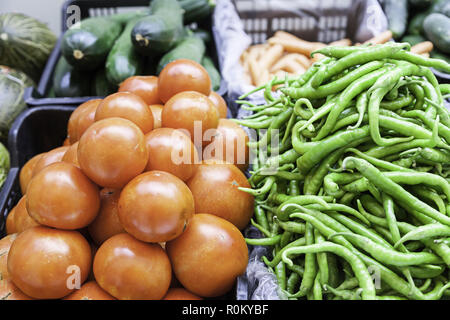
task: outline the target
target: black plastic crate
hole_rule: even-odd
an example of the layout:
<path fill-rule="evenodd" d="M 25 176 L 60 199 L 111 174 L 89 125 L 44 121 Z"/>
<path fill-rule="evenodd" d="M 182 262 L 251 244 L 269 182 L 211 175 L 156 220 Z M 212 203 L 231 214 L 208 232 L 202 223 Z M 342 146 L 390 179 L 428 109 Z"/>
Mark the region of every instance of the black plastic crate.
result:
<path fill-rule="evenodd" d="M 61 24 L 62 34 L 68 29 L 67 24 L 73 12 L 73 6 L 76 6 L 79 11 L 81 19 L 97 16 L 107 16 L 119 12 L 143 9 L 149 7 L 149 0 L 67 0 L 62 7 L 62 17 Z M 55 105 L 78 105 L 93 98 L 105 98 L 92 96 L 80 97 L 47 97 L 52 86 L 53 72 L 61 54 L 60 46 L 61 46 L 62 35 L 61 35 L 48 59 L 47 63 L 36 88 L 26 88 L 24 95 L 24 99 L 29 107 Z M 217 54 L 216 42 L 212 40 L 207 46 L 207 51 L 209 55 L 215 63 L 218 70 L 220 70 Z M 226 83 L 222 80 L 220 87 L 216 92 L 224 97 L 226 91 Z M 199 26 L 206 30 L 212 30 L 211 21 L 207 21 Z"/>

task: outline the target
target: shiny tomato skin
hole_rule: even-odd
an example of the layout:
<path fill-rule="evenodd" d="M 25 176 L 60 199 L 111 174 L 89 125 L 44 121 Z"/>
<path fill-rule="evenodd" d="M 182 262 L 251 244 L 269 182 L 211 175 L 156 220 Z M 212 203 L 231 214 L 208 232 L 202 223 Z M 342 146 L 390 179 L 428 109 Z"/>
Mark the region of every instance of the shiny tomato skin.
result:
<path fill-rule="evenodd" d="M 145 243 L 136 239 L 127 233 L 121 233 L 110 238 L 103 243 L 99 248 L 95 256 L 93 266 L 95 278 L 100 287 L 116 298 L 122 300 L 158 300 L 164 297 L 169 287 L 171 279 L 171 265 L 166 253 L 159 244 L 149 243 Z"/>
<path fill-rule="evenodd" d="M 68 148 L 61 160 L 61 161 L 65 162 L 70 163 L 78 167 L 80 167 L 78 160 L 77 154 L 78 146 L 79 142 L 77 141 Z"/>
<path fill-rule="evenodd" d="M 62 159 L 66 152 L 69 148 L 69 146 L 62 146 L 64 147 L 59 147 L 51 150 L 43 154 L 33 167 L 32 174 L 32 178 L 44 168 L 49 165 L 53 163 L 62 161 Z"/>
<path fill-rule="evenodd" d="M 118 203 L 120 195 L 121 189 L 111 189 L 105 188 L 100 191 L 101 204 L 100 209 L 96 218 L 88 227 L 89 234 L 96 244 L 100 245 L 109 238 L 117 234 L 125 232 L 123 227 L 120 222 L 118 215 Z"/>
<path fill-rule="evenodd" d="M 26 194 L 26 189 L 28 185 L 28 184 L 32 177 L 33 169 L 37 163 L 44 153 L 41 153 L 34 156 L 26 162 L 22 168 L 20 169 L 19 178 L 20 186 L 22 194 L 22 195 Z"/>
<path fill-rule="evenodd" d="M 31 297 L 38 299 L 59 299 L 71 293 L 78 281 L 81 285 L 88 276 L 92 261 L 90 246 L 86 239 L 77 231 L 72 231 L 55 229 L 42 226 L 38 226 L 26 230 L 17 236 L 10 249 L 8 257 L 8 271 L 13 282 L 22 292 Z M 69 279 L 72 274 L 73 278 Z"/>
<path fill-rule="evenodd" d="M 6 234 L 9 235 L 17 232 L 17 230 L 15 226 L 14 215 L 15 217 L 15 208 L 17 207 L 13 207 L 8 214 L 6 218 L 5 229 L 6 227 Z"/>
<path fill-rule="evenodd" d="M 27 229 L 40 225 L 41 224 L 37 221 L 30 215 L 26 206 L 27 200 L 27 195 L 24 195 L 19 201 L 16 206 L 14 212 L 14 223 L 15 231 L 19 233 Z"/>
<path fill-rule="evenodd" d="M 39 223 L 51 227 L 71 230 L 80 229 L 90 224 L 97 215 L 100 205 L 99 189 L 79 168 L 72 164 L 64 162 L 59 162 L 50 165 L 39 172 L 30 182 L 28 189 L 26 205 L 29 215 Z"/>
<path fill-rule="evenodd" d="M 181 234 L 195 212 L 194 205 L 194 200 L 190 191 L 184 182 L 175 176 L 169 173 L 161 171 L 149 171 L 138 176 L 127 184 L 122 191 L 119 200 L 118 209 L 120 221 L 125 230 L 139 240 L 147 242 L 164 242 L 175 238 Z"/>
<path fill-rule="evenodd" d="M 163 300 L 203 300 L 203 298 L 199 297 L 200 296 L 194 294 L 183 288 L 169 288 L 169 289 Z"/>
<path fill-rule="evenodd" d="M 219 114 L 216 107 L 213 104 L 206 96 L 200 93 L 192 91 L 186 91 L 174 95 L 165 105 L 162 111 L 161 117 L 162 121 L 162 127 L 187 130 L 193 143 L 197 146 L 207 145 L 210 141 L 206 136 L 211 130 L 209 129 L 216 129 L 219 123 Z M 196 127 L 200 129 L 197 133 L 196 131 Z"/>
<path fill-rule="evenodd" d="M 144 134 L 134 123 L 126 119 L 118 118 L 108 118 L 94 123 L 85 133 L 79 142 L 77 155 L 80 166 L 84 173 L 99 186 L 113 188 L 121 188 L 132 179 L 144 171 L 148 161 L 148 151 L 146 147 Z"/>
<path fill-rule="evenodd" d="M 132 76 L 123 81 L 119 87 L 118 92 L 130 92 L 135 94 L 141 97 L 145 101 L 147 105 L 160 104 L 161 102 L 158 91 L 158 77 L 154 76 Z"/>
<path fill-rule="evenodd" d="M 160 104 L 153 104 L 149 106 L 149 107 L 152 112 L 154 120 L 154 124 L 153 127 L 154 129 L 161 128 L 162 124 L 161 123 L 161 118 L 162 110 L 164 106 Z"/>
<path fill-rule="evenodd" d="M 219 114 L 219 118 L 227 118 L 228 110 L 228 108 L 225 99 L 215 91 L 211 91 L 210 95 L 208 97 L 213 103 L 218 110 Z"/>
<path fill-rule="evenodd" d="M 133 122 L 141 129 L 144 134 L 150 132 L 153 128 L 154 121 L 152 113 L 147 103 L 139 96 L 129 92 L 118 92 L 108 96 L 101 101 L 96 110 L 95 117 L 95 121 L 103 120 L 104 119 L 115 117 L 127 119 Z"/>
<path fill-rule="evenodd" d="M 13 282 L 10 278 L 5 278 L 7 279 L 0 279 L 0 300 L 34 300 L 34 299 L 28 296 L 21 291 L 20 290 Z"/>
<path fill-rule="evenodd" d="M 9 278 L 9 273 L 7 267 L 7 259 L 10 248 L 12 244 L 16 238 L 18 234 L 19 233 L 14 233 L 3 237 L 0 241 L 0 279 L 5 279 Z"/>
<path fill-rule="evenodd" d="M 85 283 L 80 287 L 70 294 L 62 300 L 117 300 L 105 291 L 94 281 L 89 281 Z"/>
<path fill-rule="evenodd" d="M 194 61 L 187 59 L 178 59 L 167 64 L 160 73 L 158 79 L 158 84 L 159 96 L 162 102 L 166 103 L 171 97 L 178 93 L 185 91 L 195 91 L 203 94 L 207 96 L 211 93 L 211 80 L 205 68 L 200 64 Z"/>
<path fill-rule="evenodd" d="M 220 119 L 219 124 L 216 130 L 217 132 L 214 136 L 211 143 L 203 150 L 203 159 L 218 159 L 236 165 L 240 170 L 245 171 L 248 166 L 250 152 L 248 147 L 249 137 L 242 127 L 241 127 L 233 121 L 228 119 Z"/>
<path fill-rule="evenodd" d="M 95 112 L 98 105 L 101 101 L 101 99 L 93 99 L 83 103 L 76 108 L 72 113 L 69 119 L 68 124 L 68 137 L 70 144 L 72 144 L 79 140 L 81 136 L 84 132 L 94 121 Z"/>
<path fill-rule="evenodd" d="M 166 243 L 166 250 L 172 264 L 172 267 L 177 278 L 184 287 L 191 292 L 202 297 L 216 297 L 225 294 L 231 289 L 235 282 L 237 277 L 245 272 L 248 261 L 248 251 L 246 243 L 243 236 L 239 230 L 229 222 L 219 217 L 210 214 L 196 213 L 184 232 L 177 238 Z"/>
<path fill-rule="evenodd" d="M 149 159 L 146 167 L 146 171 L 158 170 L 168 172 L 176 176 L 184 181 L 188 180 L 195 172 L 199 159 L 197 150 L 188 136 L 181 131 L 170 128 L 160 128 L 152 131 L 145 136 L 147 147 L 149 151 Z"/>
<path fill-rule="evenodd" d="M 203 164 L 198 167 L 196 172 L 187 183 L 194 197 L 196 213 L 204 212 L 216 215 L 229 221 L 235 225 L 238 229 L 243 230 L 248 224 L 253 214 L 254 197 L 248 193 L 237 189 L 240 187 L 250 188 L 251 187 L 243 173 L 235 165 L 215 163 L 217 164 Z"/>

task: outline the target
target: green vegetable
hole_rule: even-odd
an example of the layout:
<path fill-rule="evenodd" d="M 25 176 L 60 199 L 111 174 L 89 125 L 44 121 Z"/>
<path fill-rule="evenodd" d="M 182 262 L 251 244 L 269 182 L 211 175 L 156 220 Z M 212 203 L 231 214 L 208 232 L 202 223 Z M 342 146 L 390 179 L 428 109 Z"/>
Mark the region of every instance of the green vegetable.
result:
<path fill-rule="evenodd" d="M 205 53 L 206 48 L 204 43 L 199 37 L 193 36 L 189 36 L 183 40 L 175 47 L 171 50 L 164 54 L 158 64 L 157 69 L 157 74 L 159 74 L 164 67 L 169 63 L 178 59 L 189 59 L 194 61 L 200 64 Z"/>
<path fill-rule="evenodd" d="M 411 32 L 411 34 L 404 36 L 401 40 L 401 42 L 407 42 L 411 44 L 411 46 L 412 46 L 421 42 L 423 42 L 427 40 L 422 36 L 418 34 L 412 34 Z"/>
<path fill-rule="evenodd" d="M 85 72 L 76 69 L 67 62 L 65 58 L 61 56 L 58 61 L 55 68 L 52 81 L 54 92 L 56 97 L 77 97 L 88 96 L 90 95 L 91 75 Z"/>
<path fill-rule="evenodd" d="M 106 76 L 106 72 L 104 68 L 102 68 L 97 71 L 96 70 L 94 81 L 92 87 L 92 91 L 91 95 L 100 97 L 104 97 L 109 95 L 117 91 L 118 87 L 115 85 L 111 84 L 108 80 Z"/>
<path fill-rule="evenodd" d="M 215 7 L 215 0 L 177 0 L 180 4 L 184 11 L 183 19 L 185 24 L 188 24 L 194 22 L 199 22 L 209 17 L 212 13 Z"/>
<path fill-rule="evenodd" d="M 408 25 L 407 32 L 410 35 L 422 35 L 424 34 L 423 29 L 423 22 L 428 15 L 431 14 L 429 10 L 421 12 L 420 12 L 414 15 L 410 20 Z"/>
<path fill-rule="evenodd" d="M 400 39 L 403 35 L 407 29 L 408 11 L 408 0 L 385 0 L 383 8 L 388 21 L 388 27 L 392 32 L 394 39 Z"/>
<path fill-rule="evenodd" d="M 409 0 L 409 4 L 413 7 L 415 8 L 419 8 L 421 9 L 429 7 L 433 2 L 433 0 Z"/>
<path fill-rule="evenodd" d="M 427 38 L 441 51 L 445 53 L 450 53 L 450 18 L 442 14 L 438 13 L 432 13 L 424 20 L 423 27 Z"/>
<path fill-rule="evenodd" d="M 210 57 L 208 56 L 204 56 L 201 61 L 202 66 L 206 69 L 210 77 L 213 91 L 217 91 L 220 87 L 221 83 L 221 77 L 219 72 L 216 68 L 214 63 Z"/>
<path fill-rule="evenodd" d="M 206 44 L 211 43 L 212 39 L 211 33 L 210 32 L 203 29 L 198 28 L 193 30 L 194 35 L 195 35 L 201 38 L 205 43 Z"/>
<path fill-rule="evenodd" d="M 0 188 L 2 187 L 7 177 L 10 167 L 10 156 L 9 152 L 4 145 L 0 141 Z"/>
<path fill-rule="evenodd" d="M 143 55 L 148 56 L 157 53 L 164 53 L 171 49 L 181 38 L 183 34 L 183 10 L 180 5 L 176 0 L 153 0 L 150 4 L 150 15 L 140 19 L 135 25 L 131 33 L 131 37 L 133 44 L 138 52 Z"/>
<path fill-rule="evenodd" d="M 120 85 L 121 82 L 128 78 L 142 73 L 144 63 L 142 57 L 138 55 L 132 43 L 130 35 L 131 31 L 136 23 L 137 19 L 131 19 L 127 24 L 119 38 L 115 42 L 115 43 L 107 57 L 105 66 L 106 72 L 106 76 L 109 82 L 114 85 Z"/>
<path fill-rule="evenodd" d="M 2 13 L 0 16 L 0 65 L 4 65 L 23 72 L 36 82 L 38 82 L 50 54 L 56 42 L 56 37 L 52 31 L 46 25 L 31 17 L 20 13 Z"/>

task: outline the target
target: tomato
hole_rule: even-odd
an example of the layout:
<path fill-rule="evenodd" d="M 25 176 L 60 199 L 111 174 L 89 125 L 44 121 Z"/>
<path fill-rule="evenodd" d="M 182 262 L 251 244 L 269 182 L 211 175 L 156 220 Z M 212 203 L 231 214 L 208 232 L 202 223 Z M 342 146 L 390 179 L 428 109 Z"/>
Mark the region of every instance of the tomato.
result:
<path fill-rule="evenodd" d="M 32 300 L 34 299 L 26 295 L 15 285 L 11 279 L 0 279 L 0 300 Z"/>
<path fill-rule="evenodd" d="M 172 97 L 165 105 L 162 111 L 161 117 L 162 121 L 162 127 L 174 128 L 175 129 L 185 129 L 196 146 L 207 145 L 210 141 L 213 131 L 209 129 L 216 129 L 219 123 L 219 114 L 216 108 L 208 97 L 200 93 L 192 91 L 188 91 L 179 93 Z M 208 134 L 211 136 L 208 138 Z"/>
<path fill-rule="evenodd" d="M 78 160 L 77 154 L 78 146 L 79 142 L 77 141 L 68 148 L 61 160 L 61 161 L 65 162 L 70 163 L 78 167 L 80 167 Z"/>
<path fill-rule="evenodd" d="M 44 153 L 36 163 L 33 168 L 32 173 L 32 178 L 44 168 L 49 165 L 56 162 L 60 162 L 62 159 L 64 155 L 69 148 L 69 146 L 62 146 L 64 147 L 59 147 Z"/>
<path fill-rule="evenodd" d="M 139 96 L 129 92 L 119 92 L 110 95 L 103 99 L 97 107 L 95 115 L 95 121 L 102 120 L 108 118 L 117 117 L 127 119 L 134 123 L 142 130 L 144 134 L 150 132 L 153 128 L 154 121 L 152 112 L 146 102 Z"/>
<path fill-rule="evenodd" d="M 161 126 L 161 116 L 162 110 L 164 106 L 160 104 L 154 104 L 149 106 L 152 112 L 154 120 L 154 124 L 153 127 L 154 129 L 162 127 Z"/>
<path fill-rule="evenodd" d="M 181 234 L 191 218 L 195 211 L 194 206 L 194 200 L 190 191 L 184 182 L 175 176 L 169 173 L 161 171 L 149 171 L 138 176 L 127 184 L 123 189 L 120 195 L 118 207 L 119 217 L 121 223 L 125 230 L 139 240 L 147 242 L 164 242 L 175 238 Z"/>
<path fill-rule="evenodd" d="M 118 215 L 118 203 L 121 190 L 119 189 L 108 189 L 106 188 L 101 190 L 100 194 L 101 200 L 101 204 L 99 212 L 97 216 L 93 222 L 88 226 L 89 233 L 95 243 L 99 244 L 99 245 L 114 235 L 125 232 L 125 231 L 120 222 Z"/>
<path fill-rule="evenodd" d="M 62 146 L 70 146 L 71 145 L 70 141 L 71 140 L 67 137 L 63 142 Z"/>
<path fill-rule="evenodd" d="M 194 61 L 187 59 L 179 59 L 174 61 L 173 61 L 166 65 L 159 74 L 158 83 L 159 96 L 162 102 L 166 103 L 171 97 L 178 93 L 185 91 L 195 91 L 203 94 L 207 96 L 211 93 L 211 80 L 205 68 L 200 64 Z"/>
<path fill-rule="evenodd" d="M 119 87 L 118 92 L 125 92 L 127 91 L 135 94 L 141 97 L 148 105 L 162 103 L 159 97 L 158 88 L 158 77 L 154 76 L 132 76 L 123 81 Z"/>
<path fill-rule="evenodd" d="M 118 118 L 108 118 L 94 123 L 85 133 L 79 141 L 78 152 L 78 160 L 81 168 L 85 174 L 97 184 L 103 187 L 117 188 L 121 188 L 128 182 L 139 174 L 144 171 L 148 161 L 148 151 L 146 147 L 144 134 L 134 123 L 126 119 Z"/>
<path fill-rule="evenodd" d="M 164 300 L 203 300 L 202 298 L 194 294 L 183 288 L 170 288 L 167 293 L 163 299 Z"/>
<path fill-rule="evenodd" d="M 9 278 L 9 274 L 7 268 L 7 259 L 10 248 L 12 244 L 16 238 L 18 234 L 14 233 L 15 234 L 11 234 L 4 237 L 0 240 L 0 279 L 4 279 Z"/>
<path fill-rule="evenodd" d="M 159 244 L 147 243 L 141 242 L 125 232 L 114 236 L 105 241 L 99 248 L 95 256 L 93 266 L 95 278 L 98 284 L 107 292 L 118 299 L 125 300 L 158 300 L 164 297 L 169 287 L 171 279 L 171 265 L 166 253 Z"/>
<path fill-rule="evenodd" d="M 26 204 L 29 215 L 41 224 L 56 228 L 73 230 L 83 228 L 92 222 L 97 215 L 100 205 L 100 199 L 98 187 L 93 183 L 88 178 L 79 168 L 72 164 L 64 162 L 58 162 L 48 166 L 38 173 L 30 182 L 28 189 Z"/>
<path fill-rule="evenodd" d="M 179 130 L 168 128 L 160 128 L 152 131 L 145 136 L 147 147 L 149 151 L 149 159 L 146 167 L 146 171 L 157 170 L 168 172 L 176 176 L 184 181 L 188 180 L 195 172 L 196 166 L 199 162 L 197 150 L 189 137 Z"/>
<path fill-rule="evenodd" d="M 219 118 L 227 118 L 228 108 L 226 102 L 222 96 L 217 93 L 213 91 L 212 90 L 208 97 L 213 103 L 218 110 L 219 114 Z"/>
<path fill-rule="evenodd" d="M 177 278 L 186 289 L 193 293 L 202 297 L 216 297 L 224 294 L 230 290 L 234 284 L 237 277 L 245 272 L 248 261 L 248 251 L 246 243 L 242 234 L 234 225 L 222 218 L 209 214 L 198 213 L 194 215 L 186 229 L 180 236 L 173 240 L 166 243 L 166 250 L 171 262 L 175 274 Z"/>
<path fill-rule="evenodd" d="M 8 271 L 15 285 L 25 294 L 38 299 L 57 299 L 65 296 L 72 292 L 76 285 L 84 282 L 88 276 L 92 261 L 90 245 L 86 240 L 79 232 L 73 231 L 55 229 L 42 226 L 38 226 L 26 230 L 17 236 L 10 249 L 8 257 Z"/>
<path fill-rule="evenodd" d="M 17 230 L 15 226 L 14 218 L 15 214 L 15 208 L 17 207 L 13 207 L 8 214 L 6 218 L 5 229 L 6 227 L 6 234 L 12 234 L 17 232 Z"/>
<path fill-rule="evenodd" d="M 26 206 L 27 200 L 27 195 L 24 195 L 19 201 L 16 206 L 14 212 L 14 223 L 15 231 L 19 233 L 27 229 L 41 225 L 34 218 L 30 216 Z"/>
<path fill-rule="evenodd" d="M 28 185 L 28 184 L 32 177 L 33 169 L 37 163 L 44 153 L 41 153 L 34 156 L 25 163 L 24 165 L 20 170 L 19 178 L 21 191 L 23 195 L 24 194 L 26 193 L 26 189 Z"/>
<path fill-rule="evenodd" d="M 71 115 L 68 122 L 68 136 L 70 144 L 72 144 L 80 139 L 82 134 L 94 121 L 95 112 L 98 105 L 101 101 L 101 99 L 93 99 L 83 103 L 76 108 Z"/>
<path fill-rule="evenodd" d="M 220 119 L 219 122 L 216 133 L 213 138 L 211 143 L 203 150 L 203 159 L 217 159 L 225 161 L 228 163 L 234 164 L 243 171 L 247 170 L 249 159 L 249 149 L 247 143 L 250 141 L 246 131 L 233 121 L 228 119 Z"/>
<path fill-rule="evenodd" d="M 85 283 L 79 288 L 72 293 L 64 298 L 64 300 L 117 300 L 105 291 L 94 281 L 89 281 Z"/>
<path fill-rule="evenodd" d="M 187 183 L 194 197 L 196 213 L 209 213 L 223 218 L 231 222 L 240 230 L 244 229 L 250 221 L 253 214 L 254 198 L 252 195 L 238 189 L 240 187 L 251 188 L 245 176 L 236 166 L 229 164 L 203 164 L 198 166 L 196 173 Z"/>

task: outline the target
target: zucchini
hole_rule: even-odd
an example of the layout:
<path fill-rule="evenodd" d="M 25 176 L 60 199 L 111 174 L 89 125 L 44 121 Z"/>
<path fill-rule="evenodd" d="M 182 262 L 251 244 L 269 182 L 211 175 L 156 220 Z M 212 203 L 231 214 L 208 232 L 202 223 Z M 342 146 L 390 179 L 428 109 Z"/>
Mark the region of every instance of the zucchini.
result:
<path fill-rule="evenodd" d="M 144 61 L 142 57 L 140 57 L 134 48 L 130 35 L 131 31 L 139 18 L 129 20 L 120 36 L 116 41 L 107 58 L 105 67 L 106 71 L 106 77 L 110 83 L 118 86 L 123 81 L 129 77 L 142 73 Z"/>
<path fill-rule="evenodd" d="M 187 37 L 182 41 L 174 48 L 162 56 L 162 57 L 158 64 L 157 69 L 157 74 L 159 74 L 164 67 L 169 63 L 175 60 L 180 59 L 189 59 L 194 61 L 200 64 L 203 57 L 205 53 L 206 49 L 204 42 L 198 37 L 194 35 Z"/>
<path fill-rule="evenodd" d="M 412 7 L 421 9 L 429 7 L 433 2 L 433 0 L 409 0 L 409 3 Z"/>
<path fill-rule="evenodd" d="M 201 62 L 202 66 L 206 69 L 209 75 L 211 80 L 212 90 L 215 91 L 219 90 L 221 83 L 221 76 L 219 72 L 216 68 L 214 63 L 210 57 L 208 56 L 204 56 Z"/>
<path fill-rule="evenodd" d="M 194 22 L 199 22 L 211 15 L 214 9 L 216 4 L 215 0 L 178 0 L 181 6 L 184 11 L 183 19 L 185 24 L 188 24 Z"/>
<path fill-rule="evenodd" d="M 73 97 L 90 96 L 90 75 L 86 73 L 76 69 L 67 62 L 63 55 L 61 56 L 58 61 L 55 68 L 52 81 L 53 85 L 54 93 L 56 97 Z"/>
<path fill-rule="evenodd" d="M 183 10 L 177 0 L 153 0 L 150 5 L 150 15 L 147 16 L 138 20 L 131 32 L 131 39 L 136 50 L 141 54 L 147 56 L 157 53 L 164 53 L 171 49 L 182 36 L 183 34 Z"/>
<path fill-rule="evenodd" d="M 423 22 L 429 14 L 428 10 L 414 15 L 411 19 L 408 26 L 407 33 L 411 35 L 422 35 L 423 33 Z"/>
<path fill-rule="evenodd" d="M 401 42 L 406 42 L 411 44 L 411 46 L 413 46 L 421 42 L 427 41 L 426 40 L 423 36 L 419 35 L 412 35 L 410 34 L 405 36 L 401 39 Z"/>
<path fill-rule="evenodd" d="M 441 51 L 445 53 L 450 53 L 450 18 L 440 13 L 431 13 L 424 21 L 423 27 L 427 38 Z"/>
<path fill-rule="evenodd" d="M 397 40 L 403 36 L 407 28 L 408 14 L 408 0 L 384 0 L 384 11 L 388 21 L 389 31 L 390 29 L 393 35 L 393 38 Z"/>
<path fill-rule="evenodd" d="M 95 74 L 94 83 L 92 87 L 92 91 L 91 95 L 101 97 L 105 97 L 117 91 L 118 87 L 114 85 L 109 82 L 106 76 L 106 72 L 105 68 L 100 68 Z"/>

